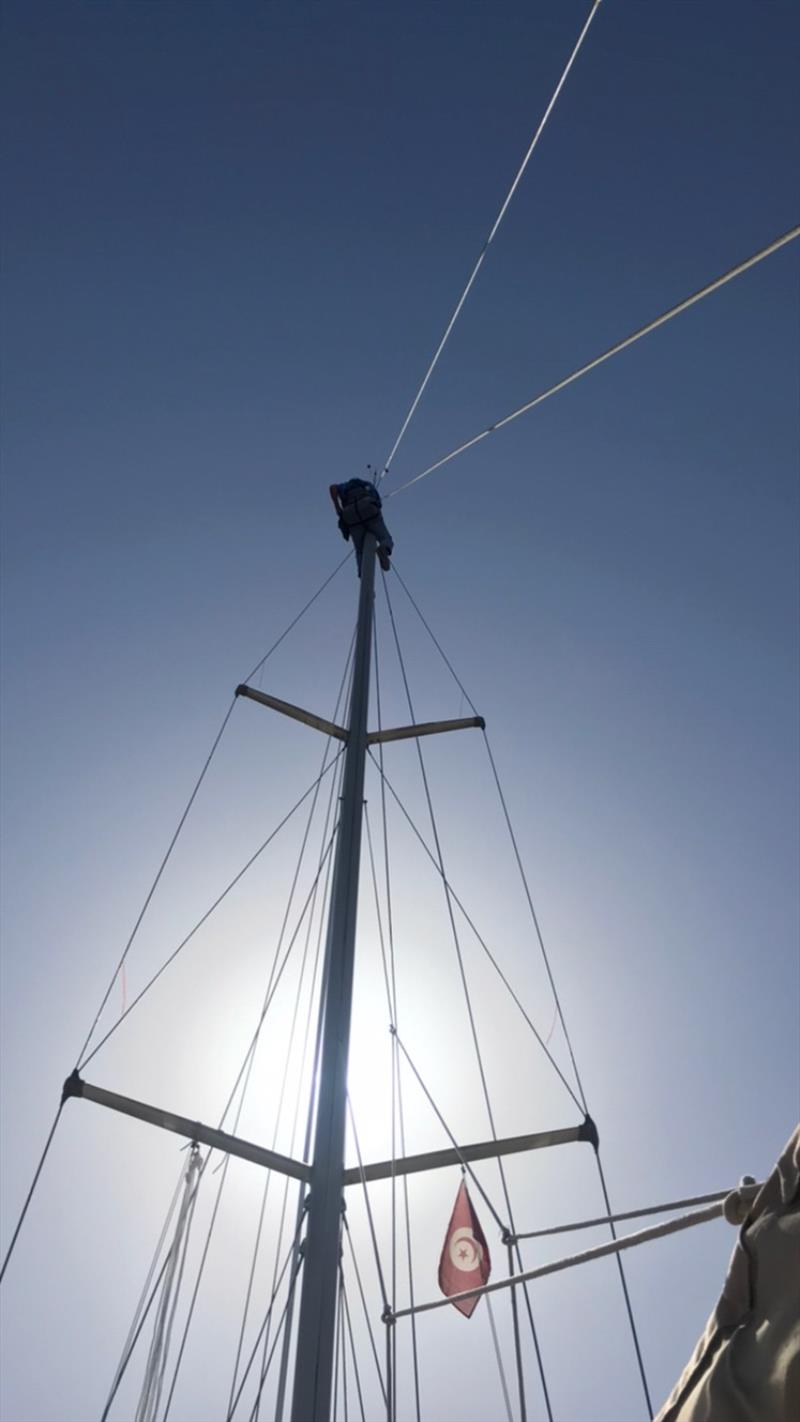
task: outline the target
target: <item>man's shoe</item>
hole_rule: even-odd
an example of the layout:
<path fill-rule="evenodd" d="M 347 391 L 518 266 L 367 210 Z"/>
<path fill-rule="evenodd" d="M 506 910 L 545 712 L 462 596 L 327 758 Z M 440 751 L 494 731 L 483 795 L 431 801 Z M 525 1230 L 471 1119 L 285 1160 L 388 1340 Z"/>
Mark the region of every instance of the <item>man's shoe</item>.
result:
<path fill-rule="evenodd" d="M 381 567 L 384 572 L 389 571 L 391 567 L 390 556 L 387 550 L 383 548 L 378 548 L 378 559 Z"/>

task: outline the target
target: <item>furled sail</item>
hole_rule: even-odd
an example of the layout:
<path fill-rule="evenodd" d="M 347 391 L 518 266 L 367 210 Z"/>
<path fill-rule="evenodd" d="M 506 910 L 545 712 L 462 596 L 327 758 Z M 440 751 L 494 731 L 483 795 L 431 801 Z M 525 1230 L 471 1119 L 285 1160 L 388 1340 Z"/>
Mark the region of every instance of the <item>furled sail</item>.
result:
<path fill-rule="evenodd" d="M 725 1218 L 741 1227 L 721 1296 L 684 1372 L 655 1422 L 775 1422 L 787 1422 L 800 1416 L 800 1126 L 787 1143 L 773 1171 L 752 1200 L 746 1184 L 725 1200 Z"/>

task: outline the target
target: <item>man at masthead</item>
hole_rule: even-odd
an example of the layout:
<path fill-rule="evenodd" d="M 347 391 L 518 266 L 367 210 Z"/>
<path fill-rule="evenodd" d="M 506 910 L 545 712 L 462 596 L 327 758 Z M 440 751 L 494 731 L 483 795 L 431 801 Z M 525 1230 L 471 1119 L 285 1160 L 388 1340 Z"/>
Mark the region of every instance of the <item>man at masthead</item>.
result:
<path fill-rule="evenodd" d="M 338 526 L 345 540 L 352 538 L 360 577 L 363 546 L 366 532 L 372 533 L 377 541 L 377 555 L 384 573 L 390 569 L 390 558 L 393 548 L 393 540 L 384 522 L 381 511 L 382 502 L 375 483 L 359 478 L 353 478 L 343 483 L 331 485 L 329 491 L 338 515 Z"/>

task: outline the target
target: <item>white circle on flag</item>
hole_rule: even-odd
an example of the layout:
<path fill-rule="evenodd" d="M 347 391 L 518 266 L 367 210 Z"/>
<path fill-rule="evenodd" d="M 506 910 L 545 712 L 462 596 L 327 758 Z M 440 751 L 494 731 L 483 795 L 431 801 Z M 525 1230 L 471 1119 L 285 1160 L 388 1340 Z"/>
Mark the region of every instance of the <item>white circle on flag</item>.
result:
<path fill-rule="evenodd" d="M 483 1249 L 479 1242 L 475 1239 L 471 1229 L 467 1227 L 463 1227 L 454 1231 L 449 1242 L 448 1251 L 451 1262 L 458 1269 L 465 1272 L 472 1272 L 480 1266 L 483 1258 Z"/>

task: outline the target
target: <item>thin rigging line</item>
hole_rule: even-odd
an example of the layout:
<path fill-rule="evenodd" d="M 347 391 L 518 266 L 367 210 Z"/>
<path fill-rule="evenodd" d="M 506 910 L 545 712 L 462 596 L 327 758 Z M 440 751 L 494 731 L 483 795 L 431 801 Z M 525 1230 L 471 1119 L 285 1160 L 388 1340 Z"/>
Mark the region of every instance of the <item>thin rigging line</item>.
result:
<path fill-rule="evenodd" d="M 487 1298 L 487 1312 L 501 1383 L 507 1422 L 513 1422 L 513 1418 L 504 1366 L 490 1298 Z"/>
<path fill-rule="evenodd" d="M 494 758 L 486 731 L 484 726 L 482 733 L 484 742 L 521 879 L 555 1005 L 568 1050 L 584 1112 L 588 1114 L 587 1102 L 571 1040 L 552 971 L 529 885 Z"/>
<path fill-rule="evenodd" d="M 341 1330 L 342 1374 L 343 1402 L 343 1422 L 349 1422 L 349 1416 L 347 1382 L 347 1358 L 345 1324 L 343 1301 L 344 1285 L 340 1266 L 340 1298 L 339 1303 Z"/>
<path fill-rule="evenodd" d="M 601 0 L 593 0 L 592 6 L 567 63 L 531 141 L 525 155 L 474 266 L 464 289 L 452 314 L 387 459 L 379 483 L 388 474 L 393 460 L 474 283 L 490 247 L 496 235 L 575 61 L 599 6 Z"/>
<path fill-rule="evenodd" d="M 333 1410 L 332 1422 L 337 1422 L 338 1414 L 338 1385 L 340 1358 L 340 1345 L 342 1321 L 341 1296 L 340 1286 L 336 1294 L 336 1322 L 334 1340 L 334 1365 L 332 1395 Z"/>
<path fill-rule="evenodd" d="M 268 996 L 264 1001 L 255 1030 L 244 1061 L 237 1077 L 225 1108 L 218 1128 L 222 1130 L 222 1124 L 229 1111 L 250 1056 L 256 1050 L 263 1024 L 276 993 L 284 971 L 291 955 L 310 905 L 314 900 L 318 884 L 324 867 L 330 857 L 338 826 L 338 820 L 332 832 L 302 908 L 296 925 Z"/>
<path fill-rule="evenodd" d="M 321 1047 L 322 1016 L 321 1005 L 324 998 L 324 973 L 319 973 L 333 859 L 332 855 L 327 858 L 318 927 L 308 1011 L 301 1054 L 301 1067 L 298 1079 L 291 1133 L 292 1151 L 297 1140 L 302 1095 L 314 1002 L 318 1003 L 317 1030 L 312 1054 L 305 1133 L 302 1148 L 302 1159 L 308 1162 L 315 1105 L 318 1069 Z M 293 1321 L 294 1297 L 293 1292 L 288 1303 L 279 1370 L 275 1408 L 276 1422 L 280 1422 L 283 1410 Z M 342 759 L 336 779 L 332 781 L 322 834 L 321 853 L 327 837 L 335 803 L 340 798 L 345 763 Z M 354 627 L 342 682 L 333 719 L 337 719 L 342 690 L 346 682 L 345 703 L 349 702 L 352 692 L 354 652 L 357 631 Z M 290 1183 L 287 1177 L 284 1183 L 275 1260 L 275 1270 L 283 1237 Z M 297 1194 L 295 1239 L 307 1206 L 308 1197 L 300 1185 Z M 315 886 L 306 937 L 305 952 L 310 940 L 317 903 L 317 890 Z M 266 1365 L 270 1324 L 263 1337 L 262 1366 Z M 260 1406 L 260 1396 L 256 1400 L 254 1415 L 257 1422 Z M 318 997 L 315 992 L 319 974 L 320 985 Z"/>
<path fill-rule="evenodd" d="M 244 679 L 245 683 L 249 682 L 261 669 L 267 660 L 293 629 L 305 614 L 316 601 L 352 556 L 352 551 L 348 551 L 344 558 L 339 562 L 332 572 L 326 579 L 261 659 Z"/>
<path fill-rule="evenodd" d="M 348 1243 L 364 1315 L 383 1399 L 385 1404 L 387 1395 L 383 1377 L 378 1356 L 373 1327 L 367 1304 L 360 1272 L 349 1226 L 345 1212 L 343 1216 L 344 1232 Z"/>
<path fill-rule="evenodd" d="M 62 1097 L 30 1186 L 22 1208 L 0 1271 L 0 1283 L 1 1283 L 13 1252 L 45 1162 L 48 1155 L 63 1108 L 66 1099 Z"/>
<path fill-rule="evenodd" d="M 271 1316 L 281 1284 L 293 1257 L 296 1241 L 296 1237 L 292 1241 L 288 1251 L 276 1286 L 272 1294 L 267 1311 L 256 1339 L 234 1400 L 226 1415 L 226 1422 L 230 1422 L 237 1407 L 252 1366 L 263 1333 Z M 289 1296 L 293 1290 L 302 1260 L 302 1253 L 298 1258 L 292 1277 Z M 261 1378 L 257 1401 L 260 1396 L 267 1370 L 272 1357 L 272 1353 Z M 274 1342 L 273 1349 L 280 1336 L 280 1323 Z M 288 1299 L 280 1322 L 285 1318 Z"/>
<path fill-rule="evenodd" d="M 300 931 L 325 861 L 329 857 L 335 834 L 335 828 L 325 852 L 323 861 L 318 870 L 302 909 L 281 965 L 262 1007 L 257 1026 L 219 1122 L 219 1130 L 223 1126 L 247 1067 L 258 1045 L 261 1029 Z M 202 1254 L 182 1338 L 163 1421 L 167 1419 L 179 1373 L 209 1250 L 231 1157 L 226 1155 Z M 238 1104 L 236 1116 L 237 1125 L 244 1103 L 244 1094 Z M 207 1152 L 203 1165 L 204 1170 L 213 1151 L 213 1147 Z"/>
<path fill-rule="evenodd" d="M 618 1252 L 615 1257 L 621 1285 L 639 1372 L 650 1419 L 655 1416 L 646 1372 L 626 1276 L 621 1256 Z M 598 1145 L 594 1151 L 597 1169 L 607 1213 L 610 1217 L 613 1213 Z M 608 1224 L 613 1241 L 617 1241 L 617 1232 L 613 1221 Z"/>
<path fill-rule="evenodd" d="M 110 1409 L 136 1345 L 169 1263 L 171 1255 L 171 1249 L 166 1254 L 157 1278 L 130 1345 L 129 1351 L 118 1368 L 112 1388 L 99 1422 L 107 1422 Z"/>
<path fill-rule="evenodd" d="M 390 1307 L 388 1294 L 378 1246 L 374 1220 L 367 1188 L 358 1135 L 350 1096 L 348 1091 L 347 1098 L 347 1104 L 357 1156 L 359 1173 L 364 1199 L 382 1297 L 385 1310 Z"/>
<path fill-rule="evenodd" d="M 321 899 L 322 905 L 317 935 L 300 1060 L 291 1131 L 291 1149 L 294 1153 L 298 1130 L 304 1078 L 307 1068 L 308 1051 L 320 960 L 325 906 L 328 900 L 328 887 L 332 865 L 332 855 L 328 855 L 325 872 L 325 882 Z M 320 851 L 322 857 L 328 836 L 335 799 L 340 789 L 344 765 L 342 761 L 338 778 L 332 780 L 324 822 Z M 285 1224 L 290 1182 L 288 1176 L 284 1182 L 273 1272 L 273 1284 L 277 1271 Z M 319 884 L 318 876 L 310 908 L 303 953 L 303 962 L 305 965 L 312 936 Z M 271 1325 L 268 1326 L 263 1339 L 262 1365 L 266 1362 Z M 303 1217 L 303 1186 L 299 1184 L 297 1222 Z M 292 1320 L 290 1311 L 287 1317 L 285 1341 L 288 1341 Z M 310 1109 L 313 1098 L 313 1061 L 312 1057 L 312 1073 L 309 1087 Z M 262 1199 L 262 1218 L 266 1203 L 268 1180 Z M 344 675 L 351 663 L 353 640 Z M 300 984 L 296 1006 L 299 1011 Z M 260 1409 L 260 1401 L 256 1407 L 256 1419 Z M 277 1138 L 278 1123 L 276 1119 L 275 1142 Z M 285 1075 L 281 1090 L 282 1096 L 285 1083 Z M 287 1065 L 289 1052 L 287 1048 Z M 307 1152 L 304 1148 L 304 1159 Z"/>
<path fill-rule="evenodd" d="M 475 704 L 455 670 L 451 662 L 405 582 L 398 571 L 396 563 L 393 556 L 392 561 L 392 568 L 404 592 L 449 671 L 453 679 L 475 715 L 480 715 Z"/>
<path fill-rule="evenodd" d="M 551 1227 L 547 1229 L 520 1233 L 515 1238 L 522 1239 L 543 1238 L 558 1234 L 603 1226 L 628 1220 L 636 1219 L 655 1214 L 661 1214 L 693 1206 L 716 1203 L 725 1199 L 730 1192 L 730 1189 L 690 1197 L 680 1200 L 639 1209 L 619 1212 L 612 1216 L 605 1216 Z"/>
<path fill-rule="evenodd" d="M 396 1188 L 397 1180 L 395 1166 L 396 1158 L 395 1117 L 399 1106 L 399 1116 L 401 1152 L 405 1156 L 405 1132 L 396 1040 L 396 1031 L 390 1035 L 392 1058 L 392 1163 L 391 1186 L 392 1248 L 392 1308 L 396 1302 L 397 1272 Z M 389 1011 L 390 1027 L 397 1028 L 394 998 L 396 1002 L 394 952 L 393 941 L 389 944 L 392 956 L 391 987 L 387 966 L 382 919 L 368 808 L 365 801 L 365 820 L 381 953 Z M 407 1178 L 404 1174 L 402 1178 L 410 1300 L 414 1302 L 410 1215 Z M 416 1329 L 412 1328 L 412 1356 L 417 1422 L 421 1419 Z M 392 1371 L 396 1387 L 397 1371 L 396 1365 Z M 396 1353 L 396 1334 L 393 1338 L 393 1348 Z M 387 900 L 390 894 L 387 877 Z M 382 795 L 385 801 L 385 793 L 382 786 Z M 378 712 L 380 730 L 380 712 Z"/>
<path fill-rule="evenodd" d="M 577 1108 L 582 1114 L 586 1114 L 584 1107 L 535 1026 L 533 1022 L 498 963 L 454 888 L 448 879 L 448 888 L 453 901 L 458 908 L 507 990 L 509 994 Z M 439 874 L 441 870 L 434 855 L 388 777 L 382 773 L 382 779 L 398 807 Z M 379 770 L 378 763 L 370 752 L 371 759 Z"/>
<path fill-rule="evenodd" d="M 326 923 L 326 909 L 330 905 L 329 892 L 333 860 L 331 855 L 327 863 L 321 902 L 322 906 L 319 919 L 311 999 L 318 1001 L 317 1028 L 311 1060 L 311 1068 L 305 1131 L 301 1155 L 302 1160 L 307 1163 L 310 1155 L 312 1129 L 314 1119 L 321 1047 L 323 1016 L 320 1006 L 324 990 L 322 980 L 324 972 L 320 974 L 319 996 L 315 998 L 315 990 L 321 959 L 323 934 Z M 275 1422 L 281 1422 L 293 1323 L 293 1298 L 287 1314 L 277 1390 Z M 292 1150 L 296 1141 L 301 1099 L 299 1082 L 292 1131 Z M 301 1219 L 309 1199 L 300 1185 L 297 1196 L 297 1222 Z M 288 1197 L 289 1179 L 285 1181 L 279 1236 L 282 1240 L 285 1210 Z M 341 762 L 336 790 L 337 802 L 341 793 L 344 771 L 344 761 Z M 307 1046 L 310 1038 L 310 1012 L 303 1046 L 302 1059 L 305 1064 Z M 330 820 L 326 818 L 323 840 Z M 352 686 L 352 665 L 349 685 Z M 333 804 L 331 799 L 329 813 Z"/>
<path fill-rule="evenodd" d="M 571 1255 L 527 1271 L 523 1274 L 509 1277 L 445 1298 L 439 1299 L 417 1306 L 417 1313 L 447 1306 L 457 1299 L 478 1297 L 565 1270 L 574 1266 L 614 1254 L 718 1218 L 722 1215 L 723 1201 L 694 1212 L 607 1242 L 577 1254 Z M 409 1309 L 397 1310 L 394 1319 L 408 1315 Z"/>
<path fill-rule="evenodd" d="M 286 1050 L 271 1147 L 275 1151 L 282 1116 L 293 1047 L 297 1026 L 311 938 L 315 905 L 312 903 L 308 921 L 288 1043 Z M 274 1175 L 271 1170 L 266 1172 L 242 1318 L 229 1397 L 229 1407 L 235 1392 L 256 1268 L 270 1186 Z M 298 1078 L 292 1138 L 296 1133 L 311 1019 L 313 1010 L 319 951 L 314 960 L 301 1059 L 301 1070 Z M 285 1183 L 274 1269 L 277 1271 L 282 1242 L 289 1183 L 288 1176 Z M 326 836 L 336 783 L 332 781 L 324 833 Z M 265 1351 L 268 1346 L 269 1330 L 265 1334 Z"/>
<path fill-rule="evenodd" d="M 169 1268 L 166 1273 L 156 1314 L 153 1330 L 135 1422 L 156 1422 L 166 1369 L 172 1330 L 181 1291 L 201 1172 L 198 1146 L 193 1142 L 185 1175 L 185 1193 L 178 1215 Z"/>
<path fill-rule="evenodd" d="M 230 1109 L 248 1063 L 257 1048 L 262 1026 L 299 933 L 324 865 L 329 856 L 338 826 L 337 822 L 302 910 L 285 955 L 270 992 L 263 1005 L 256 1029 L 220 1120 L 220 1130 Z M 177 1379 L 204 1269 L 231 1156 L 226 1155 L 216 1199 L 190 1306 L 167 1407 L 168 1412 Z M 238 1105 L 236 1118 L 237 1124 L 244 1102 L 244 1095 Z M 210 1149 L 204 1163 L 204 1167 L 212 1153 Z"/>
<path fill-rule="evenodd" d="M 76 1069 L 80 1069 L 81 1063 L 118 976 L 124 965 L 127 957 L 188 816 L 230 719 L 236 702 L 235 697 L 229 706 L 206 759 L 202 769 L 185 807 L 128 939 L 118 964 L 110 980 L 85 1040 L 76 1059 Z"/>
<path fill-rule="evenodd" d="M 76 1058 L 76 1068 L 80 1070 L 80 1065 L 118 976 L 125 963 L 126 959 L 192 807 L 231 717 L 237 698 L 234 697 L 224 717 L 204 764 L 146 897 L 114 973 L 111 978 L 86 1038 Z M 264 655 L 245 679 L 246 682 L 261 669 L 269 658 L 317 599 L 352 555 L 348 553 Z"/>
<path fill-rule="evenodd" d="M 303 1263 L 303 1255 L 299 1252 L 291 1281 L 287 1298 L 276 1332 L 273 1344 L 261 1374 L 257 1394 L 247 1422 L 254 1422 L 258 1414 L 262 1392 L 272 1360 L 293 1301 L 297 1279 Z M 232 1414 L 225 1421 L 230 1422 Z"/>
<path fill-rule="evenodd" d="M 520 1414 L 520 1422 L 527 1422 L 527 1411 L 524 1380 L 524 1374 L 519 1325 L 519 1313 L 516 1287 L 510 1290 L 512 1316 L 512 1330 L 517 1378 Z M 509 1276 L 513 1277 L 514 1272 L 513 1249 L 513 1242 L 509 1241 L 507 1245 L 508 1267 Z"/>
<path fill-rule="evenodd" d="M 122 1350 L 120 1366 L 122 1362 L 126 1357 L 138 1325 L 140 1318 L 156 1268 L 178 1200 L 185 1177 L 185 1167 L 183 1161 L 181 1161 L 177 1182 L 145 1280 L 134 1314 L 132 1322 Z M 119 1373 L 119 1366 L 114 1381 L 115 1383 Z"/>
<path fill-rule="evenodd" d="M 297 1279 L 304 1260 L 303 1252 L 299 1252 L 290 1284 L 287 1299 L 276 1332 L 272 1348 L 261 1373 L 259 1385 L 254 1404 L 249 1417 L 249 1422 L 253 1422 L 257 1416 L 264 1384 L 285 1323 L 293 1301 Z M 225 1422 L 230 1422 L 232 1412 Z"/>
<path fill-rule="evenodd" d="M 391 1035 L 392 1065 L 392 1159 L 393 1165 L 391 1187 L 392 1229 L 392 1291 L 395 1298 L 397 1277 L 396 1250 L 396 1194 L 397 1184 L 394 1163 L 396 1156 L 396 1133 L 399 1128 L 401 1154 L 406 1155 L 406 1141 L 402 1075 L 396 1036 Z M 391 883 L 386 787 L 381 777 L 380 794 L 384 868 L 391 985 L 391 992 L 387 989 L 390 1021 L 398 1028 L 398 1004 L 394 924 Z M 402 1180 L 408 1285 L 410 1302 L 415 1302 L 410 1203 L 408 1177 L 403 1175 Z M 421 1422 L 420 1382 L 416 1322 L 412 1317 L 411 1340 L 416 1422 Z M 380 682 L 380 664 L 376 621 L 373 626 L 376 702 L 379 730 L 383 730 Z M 388 1330 L 387 1341 L 393 1352 L 392 1378 L 394 1391 L 390 1406 L 394 1416 L 397 1412 L 397 1330 Z M 384 761 L 384 744 L 379 742 L 379 765 L 382 772 Z M 382 935 L 380 911 L 378 917 Z"/>
<path fill-rule="evenodd" d="M 281 1086 L 278 1095 L 278 1108 L 275 1119 L 271 1148 L 275 1150 L 279 1131 L 302 994 L 312 930 L 315 904 L 312 904 L 308 920 L 288 1043 L 284 1057 Z M 266 1172 L 255 1239 L 253 1249 L 228 1403 L 230 1407 L 235 1392 L 267 1202 L 273 1171 Z M 309 811 L 295 871 L 280 931 L 267 989 L 268 993 L 287 925 L 317 805 L 319 790 L 317 786 Z M 348 675 L 354 643 L 355 633 L 341 678 L 332 718 L 336 722 Z M 320 854 L 327 835 L 336 783 L 336 778 L 332 778 Z M 320 770 L 324 771 L 332 743 L 331 737 L 326 737 Z M 308 1025 L 313 1005 L 313 980 L 304 1042 L 303 1063 L 308 1037 Z M 249 1086 L 250 1071 L 256 1056 L 252 1054 L 242 1095 L 242 1102 Z M 282 1241 L 281 1232 L 276 1249 L 275 1268 L 277 1272 Z M 280 1218 L 283 1224 L 288 1190 L 288 1178 L 284 1195 L 284 1212 Z M 298 1085 L 298 1095 L 302 1085 L 302 1064 Z M 314 982 L 316 978 L 316 962 L 314 968 Z M 295 1129 L 297 1120 L 297 1109 L 295 1115 Z"/>
<path fill-rule="evenodd" d="M 484 743 L 516 860 L 554 1001 L 557 1017 L 561 1024 L 568 1049 L 584 1113 L 588 1110 L 579 1072 L 556 986 L 521 856 L 494 758 L 485 726 L 482 729 Z M 403 579 L 397 574 L 403 590 L 461 692 L 469 704 L 474 714 L 478 715 L 475 705 Z M 547 1050 L 547 1042 L 543 1040 L 542 1045 Z M 547 1041 L 553 1035 L 551 1027 Z"/>
<path fill-rule="evenodd" d="M 547 979 L 553 994 L 553 999 L 556 1004 L 556 1014 L 561 1026 L 567 1046 L 567 1049 L 573 1069 L 578 1090 L 583 1106 L 584 1115 L 588 1115 L 588 1107 L 581 1077 L 570 1036 L 567 1029 L 567 1024 L 556 986 L 556 980 L 550 966 L 550 959 L 548 956 L 540 926 L 530 889 L 520 852 L 509 811 L 503 791 L 503 787 L 500 783 L 500 777 L 497 773 L 497 769 L 489 742 L 489 738 L 486 733 L 486 727 L 483 727 L 483 741 L 485 741 L 487 755 L 489 755 L 489 763 L 492 768 L 492 773 L 501 805 L 503 810 L 503 814 L 512 844 L 516 861 L 527 902 L 530 912 L 531 919 L 534 927 L 544 963 L 547 973 Z M 625 1268 L 620 1256 L 617 1256 L 617 1267 L 620 1274 L 620 1282 L 625 1305 L 625 1312 L 628 1316 L 628 1324 L 631 1331 L 631 1339 L 634 1346 L 634 1351 L 637 1356 L 637 1365 L 641 1382 L 648 1408 L 649 1415 L 652 1419 L 652 1404 L 646 1372 L 637 1330 L 637 1322 L 635 1322 L 634 1313 L 631 1302 L 631 1295 L 629 1295 L 627 1277 L 625 1277 Z M 456 673 L 455 669 L 449 659 L 432 630 L 412 596 L 403 580 L 401 578 L 401 585 L 413 608 L 421 621 L 433 643 L 453 678 L 472 708 L 477 716 L 475 705 L 462 682 Z M 597 1165 L 597 1172 L 600 1179 L 600 1184 L 605 1205 L 605 1212 L 607 1212 L 608 1216 L 612 1216 L 611 1203 L 610 1196 L 608 1196 L 608 1188 L 605 1182 L 605 1175 L 600 1157 L 600 1148 L 595 1146 L 594 1158 Z M 536 1032 L 536 1036 L 551 1062 L 556 1066 L 556 1063 L 548 1050 L 546 1042 L 541 1041 L 540 1035 L 533 1026 L 533 1022 L 524 1014 L 529 1022 L 531 1029 Z M 574 1100 L 575 1098 L 574 1093 L 568 1085 L 560 1068 L 556 1068 L 560 1076 Z M 617 1233 L 611 1219 L 609 1225 L 612 1239 L 617 1239 Z M 521 1271 L 521 1256 L 519 1248 L 519 1243 L 516 1247 L 517 1261 Z M 510 984 L 506 984 L 515 1001 L 517 1001 L 516 994 L 514 994 Z M 474 926 L 473 928 L 478 938 L 482 941 Z M 433 857 L 430 850 L 428 850 L 429 856 Z M 527 1287 L 526 1289 L 526 1305 L 527 1303 Z M 414 831 L 419 835 L 418 829 Z M 492 953 L 488 956 L 492 959 Z M 466 911 L 462 908 L 462 913 Z M 496 971 L 500 971 L 498 967 Z"/>
<path fill-rule="evenodd" d="M 477 1029 L 450 892 L 447 881 L 440 839 L 421 746 L 418 737 L 415 743 L 429 813 L 437 860 L 439 866 L 458 965 L 487 1115 L 493 1138 L 497 1140 L 496 1127 Z M 553 1422 L 551 1405 L 540 1347 L 527 1285 L 522 1286 L 545 1405 L 549 1422 Z M 387 582 L 384 579 L 384 589 L 408 707 L 413 723 L 416 718 Z M 507 1212 L 512 1231 L 514 1227 L 513 1214 L 505 1169 L 502 1159 L 498 1158 L 497 1163 Z M 520 1270 L 523 1266 L 519 1244 L 515 1248 Z"/>
<path fill-rule="evenodd" d="M 172 959 L 168 960 L 132 1003 L 127 1006 L 109 1031 L 88 1057 L 84 1056 L 100 1018 L 170 857 L 229 721 L 237 698 L 234 698 L 228 709 L 152 884 L 125 947 L 76 1060 L 75 1070 L 79 1071 L 93 1058 Z M 49 1133 L 0 1271 L 0 1284 L 4 1276 L 51 1145 L 65 1103 L 62 1099 Z M 329 584 L 352 555 L 348 553 L 244 680 L 248 681 L 258 671 Z M 286 818 L 291 816 L 314 787 L 310 788 Z M 174 957 L 188 941 L 187 938 L 175 951 Z M 284 826 L 285 820 L 277 828 L 276 833 Z M 213 912 L 220 900 L 208 911 Z M 260 849 L 267 848 L 268 840 Z M 251 860 L 242 872 L 250 867 Z"/>
<path fill-rule="evenodd" d="M 321 1005 L 326 989 L 325 970 L 323 965 L 318 998 L 317 1026 L 311 1063 L 311 1077 L 306 1116 L 306 1124 L 301 1157 L 305 1163 L 309 1160 L 317 1096 L 322 1044 L 323 1015 Z M 293 1324 L 294 1294 L 292 1291 L 289 1301 L 279 1368 L 275 1409 L 275 1422 L 281 1422 L 285 1398 Z M 315 975 L 319 967 L 323 932 L 326 924 L 326 910 L 330 905 L 329 892 L 332 870 L 332 856 L 327 863 L 318 930 L 315 965 Z M 299 1187 L 297 1197 L 297 1229 L 307 1207 L 309 1196 Z M 337 797 L 341 796 L 344 773 L 344 761 L 342 761 L 338 777 Z M 348 704 L 352 696 L 353 665 L 351 660 L 347 697 Z M 295 1141 L 299 1107 L 298 1097 L 291 1141 Z M 288 1180 L 283 1194 L 286 1201 L 288 1190 Z M 259 1407 L 257 1403 L 255 1414 L 257 1419 Z M 325 833 L 329 822 L 326 818 Z"/>
<path fill-rule="evenodd" d="M 449 1127 L 398 1034 L 394 1033 L 400 1049 L 406 1059 L 411 1070 L 449 1139 L 463 1169 L 467 1173 L 485 1202 L 502 1234 L 507 1233 L 507 1227 L 495 1207 L 472 1167 L 470 1162 L 465 1159 L 456 1139 Z"/>
<path fill-rule="evenodd" d="M 366 1422 L 360 1377 L 351 1321 L 344 1274 L 342 1267 L 340 1262 L 340 1272 L 342 1295 L 347 1332 L 349 1339 L 358 1398 L 361 1422 Z"/>
<path fill-rule="evenodd" d="M 800 236 L 800 224 L 780 236 L 691 295 L 646 324 L 532 399 L 455 448 L 385 497 L 392 498 L 428 476 L 464 452 L 548 399 L 667 322 Z"/>
<path fill-rule="evenodd" d="M 167 968 L 256 861 L 334 765 L 343 753 L 343 748 L 304 793 L 231 881 L 182 941 L 174 950 L 132 1001 L 88 1056 L 79 1063 L 78 1071 L 83 1070 L 105 1044 L 160 977 Z"/>

